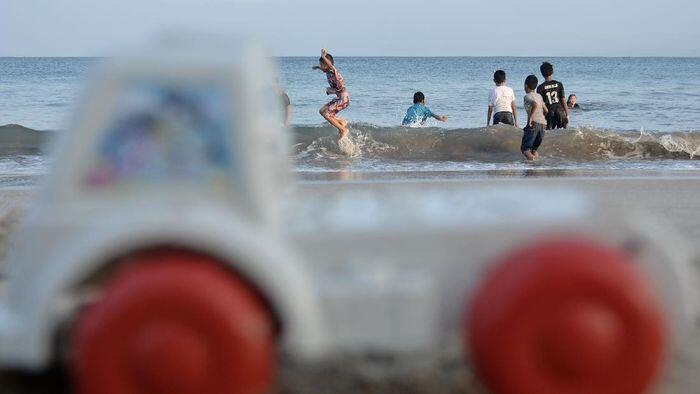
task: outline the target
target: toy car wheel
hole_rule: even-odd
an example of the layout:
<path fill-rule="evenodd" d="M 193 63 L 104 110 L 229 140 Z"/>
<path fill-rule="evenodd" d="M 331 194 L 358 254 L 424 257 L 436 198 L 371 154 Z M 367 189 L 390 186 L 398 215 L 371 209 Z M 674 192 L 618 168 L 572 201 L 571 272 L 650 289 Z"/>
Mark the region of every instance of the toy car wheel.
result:
<path fill-rule="evenodd" d="M 517 251 L 503 259 L 488 276 L 478 290 L 468 311 L 464 342 L 471 345 L 471 356 L 476 374 L 491 391 L 498 393 L 644 393 L 653 383 L 663 364 L 667 339 L 667 331 L 659 300 L 644 275 L 626 253 L 586 240 L 571 239 L 547 242 Z"/>
<path fill-rule="evenodd" d="M 207 257 L 183 252 L 150 253 L 130 260 L 108 284 L 99 300 L 89 306 L 78 319 L 73 334 L 72 374 L 78 393 L 261 393 L 269 391 L 275 373 L 276 357 L 272 319 L 265 305 L 246 283 Z"/>

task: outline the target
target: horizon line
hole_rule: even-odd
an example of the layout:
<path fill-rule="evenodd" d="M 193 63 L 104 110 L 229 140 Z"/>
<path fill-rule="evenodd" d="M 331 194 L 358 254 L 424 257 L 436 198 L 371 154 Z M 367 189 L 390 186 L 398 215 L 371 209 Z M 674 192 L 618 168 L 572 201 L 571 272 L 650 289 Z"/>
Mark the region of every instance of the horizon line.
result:
<path fill-rule="evenodd" d="M 602 55 L 356 55 L 336 55 L 337 58 L 434 58 L 617 58 L 621 59 L 628 58 L 665 58 L 688 59 L 698 59 L 700 56 L 682 55 L 626 55 L 622 56 Z M 30 55 L 26 56 L 18 55 L 0 55 L 0 58 L 103 58 L 112 57 L 109 55 Z M 319 55 L 274 55 L 275 58 L 313 58 Z M 112 55 L 116 57 L 122 55 Z"/>

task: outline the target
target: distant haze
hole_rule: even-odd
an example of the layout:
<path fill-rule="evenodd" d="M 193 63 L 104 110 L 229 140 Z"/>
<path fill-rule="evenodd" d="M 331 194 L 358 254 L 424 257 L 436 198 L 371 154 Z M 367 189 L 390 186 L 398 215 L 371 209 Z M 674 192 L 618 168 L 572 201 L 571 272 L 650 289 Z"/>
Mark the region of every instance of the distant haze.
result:
<path fill-rule="evenodd" d="M 316 55 L 324 45 L 337 55 L 444 56 L 700 56 L 700 0 L 575 0 L 571 1 L 483 0 L 349 0 L 341 1 L 279 0 L 0 0 L 0 56 L 103 56 L 148 42 L 164 30 L 186 29 L 192 31 L 232 33 L 254 36 L 267 42 L 277 55 Z"/>

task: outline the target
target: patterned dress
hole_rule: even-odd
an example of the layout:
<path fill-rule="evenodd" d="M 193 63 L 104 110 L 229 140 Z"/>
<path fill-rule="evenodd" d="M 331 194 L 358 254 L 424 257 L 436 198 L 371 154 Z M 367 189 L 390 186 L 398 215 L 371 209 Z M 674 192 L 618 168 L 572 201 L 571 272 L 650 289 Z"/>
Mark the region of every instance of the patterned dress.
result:
<path fill-rule="evenodd" d="M 347 108 L 350 104 L 350 96 L 346 89 L 345 83 L 343 78 L 339 71 L 334 66 L 332 69 L 326 72 L 327 79 L 330 87 L 335 90 L 337 97 L 332 100 L 328 103 L 328 108 L 327 113 L 334 116 L 338 114 L 341 111 Z"/>

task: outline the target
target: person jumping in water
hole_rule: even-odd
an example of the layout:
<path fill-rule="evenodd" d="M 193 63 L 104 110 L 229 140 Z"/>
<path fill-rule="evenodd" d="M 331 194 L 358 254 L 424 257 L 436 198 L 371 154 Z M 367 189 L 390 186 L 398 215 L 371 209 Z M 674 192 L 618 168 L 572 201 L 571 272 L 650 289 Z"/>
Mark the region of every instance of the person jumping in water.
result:
<path fill-rule="evenodd" d="M 319 69 L 325 73 L 330 86 L 326 91 L 327 95 L 336 94 L 335 98 L 321 108 L 319 112 L 325 119 L 339 131 L 339 139 L 345 137 L 349 131 L 347 127 L 348 121 L 337 116 L 339 112 L 347 108 L 350 104 L 350 97 L 345 84 L 343 77 L 334 65 L 334 60 L 331 54 L 328 53 L 326 49 L 322 49 L 321 56 L 319 60 L 319 66 L 314 66 L 313 69 Z"/>
<path fill-rule="evenodd" d="M 487 128 L 493 118 L 493 125 L 502 124 L 514 125 L 517 128 L 519 128 L 517 117 L 517 112 L 514 92 L 512 88 L 506 86 L 506 73 L 502 70 L 497 70 L 494 74 L 493 82 L 497 85 L 490 93 L 488 102 L 487 119 Z"/>

